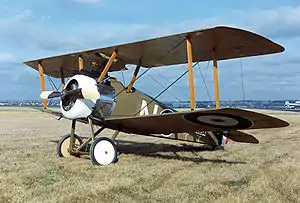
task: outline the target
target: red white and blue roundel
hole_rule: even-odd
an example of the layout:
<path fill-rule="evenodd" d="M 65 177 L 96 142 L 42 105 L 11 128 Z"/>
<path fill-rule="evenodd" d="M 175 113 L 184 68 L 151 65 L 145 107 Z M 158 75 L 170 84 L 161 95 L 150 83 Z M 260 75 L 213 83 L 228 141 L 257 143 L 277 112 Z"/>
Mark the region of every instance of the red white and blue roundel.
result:
<path fill-rule="evenodd" d="M 245 118 L 239 116 L 226 114 L 210 113 L 203 114 L 203 113 L 199 114 L 195 113 L 190 113 L 192 114 L 187 114 L 183 117 L 189 121 L 203 125 L 224 129 L 244 129 L 249 128 L 253 125 L 252 121 L 249 120 Z"/>

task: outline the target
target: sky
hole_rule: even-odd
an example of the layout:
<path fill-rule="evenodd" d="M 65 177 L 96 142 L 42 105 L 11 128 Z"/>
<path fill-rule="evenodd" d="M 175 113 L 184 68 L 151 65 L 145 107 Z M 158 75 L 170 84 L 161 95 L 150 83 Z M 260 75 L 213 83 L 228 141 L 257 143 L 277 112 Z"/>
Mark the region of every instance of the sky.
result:
<path fill-rule="evenodd" d="M 254 100 L 300 99 L 300 55 L 298 50 L 300 43 L 300 0 L 253 0 L 249 1 L 231 0 L 218 0 L 202 1 L 196 0 L 182 1 L 166 0 L 162 1 L 154 0 L 143 1 L 139 0 L 42 0 L 38 1 L 34 0 L 19 1 L 13 0 L 1 0 L 0 19 L 0 100 L 11 99 L 38 99 L 41 90 L 38 72 L 21 63 L 24 61 L 83 50 L 124 43 L 172 34 L 222 25 L 237 27 L 261 34 L 284 46 L 286 50 L 280 54 L 223 61 L 219 62 L 219 72 L 220 96 L 221 100 L 256 99 Z M 135 87 L 153 96 L 158 94 L 186 70 L 187 64 L 171 67 L 162 67 L 151 70 L 135 83 Z M 213 81 L 213 70 L 211 62 L 204 62 L 195 67 L 195 92 L 197 100 L 214 100 Z M 173 100 L 178 101 L 189 100 L 189 89 L 187 76 L 185 76 L 158 99 L 163 100 Z M 128 71 L 119 72 L 112 74 L 126 84 L 129 83 L 134 67 L 130 67 Z M 51 90 L 51 86 L 47 83 L 47 89 Z"/>

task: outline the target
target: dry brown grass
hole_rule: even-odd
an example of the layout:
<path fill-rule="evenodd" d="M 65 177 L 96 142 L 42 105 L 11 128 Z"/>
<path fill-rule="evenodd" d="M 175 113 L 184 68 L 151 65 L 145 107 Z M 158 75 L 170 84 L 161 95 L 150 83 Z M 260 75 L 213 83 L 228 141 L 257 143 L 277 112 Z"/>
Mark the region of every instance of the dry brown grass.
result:
<path fill-rule="evenodd" d="M 1 131 L 0 154 L 0 202 L 300 202 L 300 146 L 300 114 L 296 113 L 272 112 L 271 113 L 290 122 L 291 126 L 283 129 L 259 130 L 251 131 L 262 142 L 257 145 L 241 144 L 230 142 L 224 151 L 206 151 L 201 147 L 195 147 L 187 143 L 170 142 L 166 140 L 123 134 L 119 137 L 120 141 L 119 149 L 122 153 L 117 164 L 104 167 L 93 166 L 88 157 L 80 158 L 58 158 L 56 154 L 56 141 L 63 135 L 69 132 L 70 122 L 66 120 L 56 121 L 54 117 L 33 110 L 8 108 L 0 110 Z M 79 124 L 77 132 L 80 135 L 87 135 L 89 127 Z"/>

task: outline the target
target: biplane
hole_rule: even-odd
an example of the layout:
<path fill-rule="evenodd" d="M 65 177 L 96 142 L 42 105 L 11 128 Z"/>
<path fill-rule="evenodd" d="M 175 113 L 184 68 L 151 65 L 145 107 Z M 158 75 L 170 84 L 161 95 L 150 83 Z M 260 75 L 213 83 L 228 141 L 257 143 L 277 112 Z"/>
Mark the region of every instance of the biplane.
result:
<path fill-rule="evenodd" d="M 274 117 L 259 113 L 246 110 L 230 108 L 220 108 L 218 76 L 218 61 L 237 58 L 279 53 L 285 51 L 282 46 L 260 35 L 244 30 L 236 28 L 220 26 L 142 41 L 73 53 L 25 62 L 25 64 L 39 72 L 42 92 L 40 96 L 43 100 L 43 111 L 71 120 L 71 131 L 58 142 L 57 152 L 60 157 L 65 157 L 85 155 L 89 155 L 93 164 L 98 165 L 106 165 L 116 162 L 118 156 L 116 138 L 120 132 L 205 144 L 215 147 L 226 144 L 229 139 L 237 142 L 252 143 L 260 142 L 253 136 L 240 130 L 288 127 L 289 123 Z M 156 67 L 166 66 L 172 71 L 172 65 L 187 64 L 186 72 L 188 73 L 190 98 L 190 110 L 179 112 L 169 107 L 134 87 L 134 82 L 144 74 L 138 74 L 142 68 L 146 71 Z M 213 61 L 215 99 L 216 109 L 196 110 L 195 105 L 193 64 L 203 61 Z M 125 86 L 115 78 L 109 76 L 109 72 L 125 70 L 128 64 L 136 66 L 129 85 Z M 44 74 L 52 77 L 61 79 L 62 91 L 46 91 L 45 87 Z M 89 125 L 90 131 L 89 137 L 84 139 L 75 133 L 76 122 L 81 122 Z M 60 112 L 47 109 L 47 99 L 60 98 Z M 108 136 L 99 136 L 104 129 L 111 129 L 116 131 Z M 66 83 L 65 78 L 70 78 Z M 94 130 L 97 125 L 99 130 Z"/>

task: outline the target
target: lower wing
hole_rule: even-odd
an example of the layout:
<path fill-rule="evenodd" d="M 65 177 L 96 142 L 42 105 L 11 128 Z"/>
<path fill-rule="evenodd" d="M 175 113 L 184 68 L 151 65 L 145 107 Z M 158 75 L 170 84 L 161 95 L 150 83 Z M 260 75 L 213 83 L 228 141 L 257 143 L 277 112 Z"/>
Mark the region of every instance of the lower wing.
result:
<path fill-rule="evenodd" d="M 289 125 L 286 121 L 260 113 L 238 109 L 225 108 L 223 109 L 203 110 L 184 112 L 178 112 L 174 113 L 144 116 L 130 117 L 101 120 L 94 120 L 95 123 L 111 129 L 129 133 L 145 135 L 164 133 L 162 134 L 188 132 L 204 131 L 221 130 L 240 130 L 251 129 L 274 128 L 285 127 Z"/>
<path fill-rule="evenodd" d="M 271 128 L 276 128 L 290 125 L 286 122 L 277 118 L 254 112 L 237 109 L 216 109 L 214 110 L 207 110 L 190 112 L 184 112 L 149 116 L 135 117 L 116 119 L 100 120 L 93 118 L 93 123 L 112 129 L 130 133 L 146 135 L 158 133 L 162 133 L 166 134 L 171 133 L 205 131 L 220 130 L 228 130 L 225 136 L 234 141 L 248 143 L 260 143 L 254 136 L 237 130 L 238 129 L 248 129 Z M 60 112 L 47 109 L 37 109 L 43 112 L 60 117 L 63 117 L 62 113 Z M 81 123 L 87 123 L 87 118 L 77 119 Z"/>

